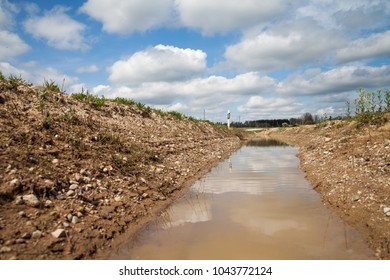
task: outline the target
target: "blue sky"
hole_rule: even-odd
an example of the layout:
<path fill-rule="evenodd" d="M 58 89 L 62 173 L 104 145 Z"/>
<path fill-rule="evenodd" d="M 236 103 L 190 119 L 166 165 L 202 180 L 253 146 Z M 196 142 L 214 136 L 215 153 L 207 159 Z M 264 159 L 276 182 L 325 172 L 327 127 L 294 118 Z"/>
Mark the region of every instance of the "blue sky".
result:
<path fill-rule="evenodd" d="M 321 116 L 325 114 L 334 116 L 344 114 L 346 98 L 354 98 L 359 87 L 369 90 L 390 89 L 390 2 L 377 0 L 372 1 L 300 0 L 293 1 L 227 0 L 145 0 L 10 1 L 0 0 L 0 71 L 6 75 L 18 75 L 35 84 L 42 84 L 44 80 L 52 80 L 62 85 L 67 93 L 79 92 L 82 88 L 100 96 L 112 97 L 126 97 L 163 110 L 174 110 L 202 119 L 205 109 L 207 118 L 213 121 L 224 121 L 229 109 L 233 121 L 269 118 L 283 118 L 298 117 L 307 112 Z"/>

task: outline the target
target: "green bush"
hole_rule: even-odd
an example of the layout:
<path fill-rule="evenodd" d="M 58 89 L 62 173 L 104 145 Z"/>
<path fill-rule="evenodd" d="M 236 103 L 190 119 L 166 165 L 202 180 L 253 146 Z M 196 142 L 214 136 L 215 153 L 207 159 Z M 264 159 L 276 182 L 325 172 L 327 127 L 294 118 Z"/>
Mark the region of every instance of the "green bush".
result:
<path fill-rule="evenodd" d="M 388 90 L 384 92 L 380 89 L 375 92 L 368 92 L 361 88 L 358 90 L 359 96 L 354 100 L 355 108 L 355 115 L 353 118 L 351 115 L 351 102 L 347 99 L 346 105 L 347 109 L 346 114 L 347 120 L 351 120 L 353 119 L 357 121 L 359 125 L 368 124 L 381 125 L 387 121 L 386 117 L 384 113 L 386 112 L 390 112 L 390 91 Z"/>
<path fill-rule="evenodd" d="M 18 77 L 11 74 L 8 79 L 8 85 L 10 89 L 16 89 L 18 86 L 23 85 L 30 85 L 20 76 Z"/>
<path fill-rule="evenodd" d="M 50 82 L 46 80 L 45 79 L 43 85 L 46 89 L 47 90 L 55 92 L 60 92 L 60 88 L 59 87 L 54 81 L 50 80 Z"/>
<path fill-rule="evenodd" d="M 93 95 L 88 92 L 87 90 L 85 93 L 83 88 L 81 93 L 74 93 L 72 94 L 73 98 L 74 98 L 79 101 L 88 103 L 89 104 L 97 109 L 99 109 L 104 106 L 106 100 L 104 96 L 100 97 L 96 96 L 98 95 Z"/>

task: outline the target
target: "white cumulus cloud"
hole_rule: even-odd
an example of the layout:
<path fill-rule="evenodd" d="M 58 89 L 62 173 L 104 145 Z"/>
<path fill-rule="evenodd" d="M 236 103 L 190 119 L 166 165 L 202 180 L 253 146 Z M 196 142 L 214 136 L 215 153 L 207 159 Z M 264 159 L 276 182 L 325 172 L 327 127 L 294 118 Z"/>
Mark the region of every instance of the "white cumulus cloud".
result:
<path fill-rule="evenodd" d="M 57 6 L 50 11 L 46 11 L 43 16 L 33 16 L 27 19 L 23 24 L 26 31 L 36 38 L 46 40 L 49 46 L 59 49 L 66 50 L 85 50 L 89 48 L 89 46 L 86 42 L 83 33 L 86 29 L 85 25 L 73 19 L 66 14 L 67 8 Z"/>
<path fill-rule="evenodd" d="M 238 106 L 237 110 L 240 114 L 244 114 L 247 119 L 254 119 L 262 117 L 273 117 L 277 116 L 280 117 L 285 116 L 290 117 L 296 114 L 296 112 L 300 110 L 302 104 L 298 103 L 292 98 L 267 98 L 260 96 L 251 96 L 245 104 Z"/>
<path fill-rule="evenodd" d="M 127 34 L 135 32 L 142 32 L 169 22 L 172 11 L 172 0 L 150 0 L 146 1 L 142 0 L 118 0 L 114 1 L 100 0 L 89 0 L 84 3 L 80 10 L 98 21 L 102 22 L 104 30 L 110 33 L 116 33 Z"/>
<path fill-rule="evenodd" d="M 180 19 L 181 23 L 185 26 L 201 30 L 204 34 L 223 33 L 236 29 L 245 29 L 265 22 L 285 12 L 288 7 L 288 2 L 279 0 L 269 1 L 247 0 L 240 0 L 239 2 L 235 0 L 175 0 L 176 6 Z"/>
<path fill-rule="evenodd" d="M 27 52 L 30 48 L 18 35 L 5 30 L 0 30 L 0 59 L 4 59 L 5 60 L 11 58 L 9 57 L 14 57 L 23 53 Z"/>
<path fill-rule="evenodd" d="M 361 87 L 365 88 L 386 87 L 390 87 L 390 66 L 386 65 L 378 67 L 366 66 L 359 66 L 353 65 L 351 66 L 344 66 L 325 71 L 311 77 L 307 77 L 304 75 L 294 75 L 279 83 L 277 89 L 278 93 L 297 96 L 312 95 L 325 95 L 353 91 Z"/>
<path fill-rule="evenodd" d="M 158 45 L 156 46 L 136 53 L 126 60 L 120 60 L 114 63 L 110 68 L 110 81 L 118 84 L 129 85 L 139 84 L 149 82 L 160 82 L 164 81 L 168 82 L 186 80 L 201 75 L 206 69 L 206 53 L 200 50 L 187 49 L 183 49 L 171 46 Z"/>
<path fill-rule="evenodd" d="M 366 38 L 362 38 L 351 42 L 348 46 L 339 50 L 336 54 L 336 61 L 341 62 L 346 62 L 364 59 L 367 59 L 379 56 L 390 55 L 390 31 L 386 31 L 382 33 L 373 34 Z"/>
<path fill-rule="evenodd" d="M 358 31 L 371 29 L 389 23 L 387 14 L 390 12 L 390 3 L 386 0 L 375 0 L 371 1 L 365 0 L 343 1 L 333 0 L 312 0 L 298 8 L 296 13 L 298 18 L 311 18 L 327 29 L 343 29 L 348 30 L 349 33 Z"/>
<path fill-rule="evenodd" d="M 330 51 L 341 45 L 342 41 L 337 34 L 331 33 L 319 27 L 312 21 L 298 21 L 296 22 L 284 22 L 273 27 L 251 38 L 247 38 L 235 45 L 228 46 L 225 52 L 225 56 L 228 62 L 237 67 L 249 70 L 270 70 L 288 68 L 310 63 L 314 64 L 318 63 L 326 58 Z"/>

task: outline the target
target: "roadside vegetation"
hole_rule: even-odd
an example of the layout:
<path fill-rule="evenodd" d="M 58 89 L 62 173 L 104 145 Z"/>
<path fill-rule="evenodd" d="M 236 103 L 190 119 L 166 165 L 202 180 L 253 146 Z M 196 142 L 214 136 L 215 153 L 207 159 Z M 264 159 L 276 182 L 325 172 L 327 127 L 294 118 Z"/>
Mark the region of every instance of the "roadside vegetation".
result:
<path fill-rule="evenodd" d="M 143 117 L 150 117 L 152 113 L 156 114 L 163 117 L 171 117 L 180 120 L 188 120 L 194 123 L 206 122 L 216 127 L 223 128 L 223 125 L 206 120 L 197 119 L 193 117 L 187 116 L 182 113 L 175 111 L 165 111 L 160 109 L 156 109 L 128 98 L 118 97 L 112 99 L 92 94 L 87 90 L 82 89 L 81 92 L 73 93 L 71 94 L 72 98 L 89 105 L 95 109 L 100 110 L 108 102 L 129 106 L 138 110 L 139 110 Z M 43 83 L 42 88 L 37 91 L 37 95 L 41 108 L 43 108 L 44 102 L 51 92 L 58 93 L 63 92 L 55 81 L 45 79 Z M 32 84 L 26 81 L 20 76 L 11 75 L 7 78 L 0 71 L 0 82 L 2 82 L 1 87 L 11 90 L 15 90 L 20 86 L 31 86 Z M 45 121 L 45 127 L 49 127 L 48 121 Z M 73 120 L 72 116 L 67 116 Z"/>
<path fill-rule="evenodd" d="M 359 91 L 359 96 L 354 99 L 353 103 L 355 107 L 355 113 L 352 117 L 351 110 L 351 101 L 349 100 L 346 101 L 346 119 L 350 121 L 351 120 L 355 120 L 358 124 L 362 125 L 366 124 L 381 125 L 388 121 L 385 113 L 390 113 L 390 90 L 383 91 L 379 89 L 375 92 L 365 91 L 362 87 Z"/>

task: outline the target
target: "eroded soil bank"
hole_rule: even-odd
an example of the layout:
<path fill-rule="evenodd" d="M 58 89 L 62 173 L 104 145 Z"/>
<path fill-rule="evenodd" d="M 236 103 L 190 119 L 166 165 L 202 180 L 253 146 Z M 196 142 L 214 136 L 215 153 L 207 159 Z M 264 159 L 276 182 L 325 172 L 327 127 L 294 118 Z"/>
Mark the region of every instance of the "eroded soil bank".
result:
<path fill-rule="evenodd" d="M 34 88 L 22 85 L 12 90 L 0 81 L 0 259 L 80 259 L 105 258 L 109 251 L 154 218 L 160 211 L 183 193 L 186 187 L 242 145 L 242 140 L 237 135 L 204 122 L 193 121 L 173 115 L 156 113 L 143 107 L 107 102 L 101 107 L 91 102 L 81 102 L 66 94 L 49 92 L 41 88 Z"/>
<path fill-rule="evenodd" d="M 347 223 L 361 232 L 366 238 L 369 245 L 376 253 L 376 257 L 380 259 L 390 259 L 390 128 L 390 122 L 380 127 L 366 126 L 360 128 L 353 122 L 330 122 L 323 125 L 298 127 L 282 129 L 271 129 L 257 134 L 261 136 L 271 137 L 299 147 L 300 151 L 298 155 L 301 161 L 301 167 L 306 174 L 314 189 L 320 193 L 324 204 L 336 211 Z"/>

